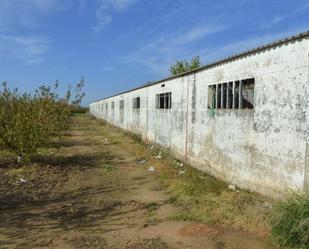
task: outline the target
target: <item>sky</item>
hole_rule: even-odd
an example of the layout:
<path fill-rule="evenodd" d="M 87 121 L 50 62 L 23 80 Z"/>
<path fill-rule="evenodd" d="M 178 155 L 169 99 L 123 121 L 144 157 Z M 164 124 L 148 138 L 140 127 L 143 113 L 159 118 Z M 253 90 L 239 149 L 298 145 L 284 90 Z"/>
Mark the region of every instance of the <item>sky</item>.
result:
<path fill-rule="evenodd" d="M 85 77 L 85 88 L 86 96 L 82 105 L 87 105 L 93 101 L 169 76 L 169 67 L 178 60 L 190 59 L 194 56 L 200 56 L 202 63 L 205 64 L 266 43 L 305 31 L 309 30 L 309 0 L 141 0 L 0 0 L 0 82 L 7 81 L 10 87 L 17 87 L 22 92 L 31 92 L 41 84 L 51 84 L 58 80 L 61 86 L 60 92 L 64 92 L 68 84 L 77 84 L 81 77 Z"/>

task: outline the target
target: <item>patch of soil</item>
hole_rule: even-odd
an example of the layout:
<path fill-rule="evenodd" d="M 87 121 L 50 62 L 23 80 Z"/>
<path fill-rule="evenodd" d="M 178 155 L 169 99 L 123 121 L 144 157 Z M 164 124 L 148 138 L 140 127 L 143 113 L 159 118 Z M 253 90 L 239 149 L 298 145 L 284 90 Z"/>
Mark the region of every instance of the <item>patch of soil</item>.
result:
<path fill-rule="evenodd" d="M 73 249 L 108 249 L 105 239 L 101 238 L 103 237 L 95 236 L 77 236 L 70 240 L 70 244 L 75 248 Z"/>
<path fill-rule="evenodd" d="M 218 229 L 215 228 L 205 224 L 193 223 L 195 224 L 189 224 L 180 229 L 179 233 L 184 236 L 194 237 L 199 236 L 204 236 L 209 238 L 213 238 L 218 236 L 221 232 L 222 234 L 222 230 Z"/>
<path fill-rule="evenodd" d="M 50 198 L 52 193 L 54 189 L 60 188 L 63 183 L 67 181 L 68 173 L 69 169 L 58 166 L 54 166 L 38 164 L 27 165 L 27 166 L 11 168 L 0 168 L 0 209 L 1 209 L 13 206 L 15 207 L 22 204 L 26 204 L 32 202 L 39 202 Z"/>
<path fill-rule="evenodd" d="M 179 207 L 177 207 L 171 204 L 165 204 L 163 205 L 158 207 L 155 213 L 155 217 L 160 220 L 165 220 L 170 218 L 179 212 L 182 209 Z"/>
<path fill-rule="evenodd" d="M 158 238 L 159 239 L 146 239 L 136 242 L 130 242 L 126 245 L 125 249 L 171 249 L 167 244 Z"/>
<path fill-rule="evenodd" d="M 61 220 L 62 222 L 63 223 L 71 221 L 77 219 L 75 220 L 80 219 L 86 216 L 87 212 L 87 207 L 86 203 L 81 203 L 77 202 L 73 203 L 71 202 L 68 202 L 55 206 L 49 210 L 47 214 L 49 218 L 54 219 Z"/>
<path fill-rule="evenodd" d="M 148 172 L 148 164 L 140 165 L 137 159 L 142 157 L 141 153 L 130 152 L 126 146 L 140 146 L 111 126 L 103 126 L 83 115 L 74 117 L 74 125 L 68 133 L 63 144 L 53 154 L 39 160 L 34 164 L 23 167 L 0 167 L 0 248 L 11 249 L 19 248 L 26 249 L 167 249 L 175 248 L 180 249 L 249 249 L 268 249 L 272 248 L 268 243 L 242 233 L 236 233 L 201 224 L 191 224 L 187 222 L 175 221 L 170 221 L 169 217 L 184 210 L 170 203 L 172 196 L 156 177 L 157 172 Z"/>

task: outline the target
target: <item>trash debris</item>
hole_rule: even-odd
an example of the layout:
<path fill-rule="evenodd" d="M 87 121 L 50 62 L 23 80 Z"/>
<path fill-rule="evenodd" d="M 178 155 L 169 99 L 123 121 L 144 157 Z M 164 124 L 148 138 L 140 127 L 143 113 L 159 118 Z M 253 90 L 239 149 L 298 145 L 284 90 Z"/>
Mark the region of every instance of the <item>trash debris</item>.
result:
<path fill-rule="evenodd" d="M 235 185 L 230 185 L 229 184 L 228 189 L 235 191 L 237 191 L 237 189 Z"/>
<path fill-rule="evenodd" d="M 272 208 L 272 204 L 268 203 L 269 202 L 264 202 L 263 205 L 264 208 L 268 208 L 271 209 Z"/>
<path fill-rule="evenodd" d="M 138 164 L 145 164 L 148 160 L 149 159 L 146 159 L 139 161 Z"/>
<path fill-rule="evenodd" d="M 108 141 L 108 138 L 105 138 L 105 141 Z"/>
<path fill-rule="evenodd" d="M 177 162 L 177 164 L 179 167 L 183 167 L 185 165 L 181 162 Z"/>
<path fill-rule="evenodd" d="M 149 172 L 154 172 L 155 170 L 156 169 L 152 166 L 151 165 L 148 169 Z"/>
<path fill-rule="evenodd" d="M 154 145 L 151 145 L 150 148 L 152 150 L 154 150 Z"/>
<path fill-rule="evenodd" d="M 66 203 L 64 203 L 63 206 L 67 206 L 70 207 L 72 206 L 72 203 L 70 202 Z"/>
<path fill-rule="evenodd" d="M 185 171 L 179 171 L 180 176 L 181 174 L 185 174 Z"/>
<path fill-rule="evenodd" d="M 161 159 L 162 158 L 161 154 L 161 150 L 155 157 L 157 159 Z"/>
<path fill-rule="evenodd" d="M 20 163 L 22 161 L 22 157 L 21 156 L 17 156 L 17 163 Z"/>
<path fill-rule="evenodd" d="M 22 183 L 26 183 L 28 181 L 23 178 L 21 178 L 18 180 Z"/>

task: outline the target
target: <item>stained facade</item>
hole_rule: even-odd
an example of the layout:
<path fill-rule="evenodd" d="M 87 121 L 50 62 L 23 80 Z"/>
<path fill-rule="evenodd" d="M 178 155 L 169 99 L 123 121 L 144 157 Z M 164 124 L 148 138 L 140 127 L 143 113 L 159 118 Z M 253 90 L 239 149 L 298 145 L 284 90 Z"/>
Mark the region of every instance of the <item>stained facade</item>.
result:
<path fill-rule="evenodd" d="M 301 193 L 309 190 L 309 127 L 309 33 L 307 32 L 254 49 L 187 73 L 155 82 L 90 104 L 90 112 L 98 118 L 106 120 L 114 125 L 141 135 L 145 141 L 155 143 L 170 149 L 179 158 L 188 162 L 193 166 L 225 181 L 246 189 L 275 197 L 280 197 L 295 192 Z"/>

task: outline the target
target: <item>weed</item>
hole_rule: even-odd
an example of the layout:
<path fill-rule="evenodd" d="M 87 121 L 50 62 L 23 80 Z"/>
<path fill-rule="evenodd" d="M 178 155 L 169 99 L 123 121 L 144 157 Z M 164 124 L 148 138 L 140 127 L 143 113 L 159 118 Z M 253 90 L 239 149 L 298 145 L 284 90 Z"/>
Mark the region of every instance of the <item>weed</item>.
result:
<path fill-rule="evenodd" d="M 159 204 L 155 202 L 152 202 L 148 204 L 144 207 L 150 212 L 157 210 L 159 208 Z"/>
<path fill-rule="evenodd" d="M 294 248 L 309 249 L 309 197 L 300 196 L 296 196 L 291 198 L 284 202 L 279 203 L 274 212 L 272 219 L 272 231 L 273 235 L 277 240 L 280 245 L 285 246 L 289 246 Z"/>
<path fill-rule="evenodd" d="M 75 106 L 77 107 L 74 107 L 72 111 L 75 115 L 78 114 L 84 114 L 89 112 L 89 108 L 87 107 Z"/>
<path fill-rule="evenodd" d="M 140 134 L 133 133 L 128 131 L 122 130 L 123 134 L 129 137 L 133 140 L 137 142 L 142 142 L 142 138 Z"/>
<path fill-rule="evenodd" d="M 109 173 L 115 170 L 115 167 L 112 165 L 109 164 L 105 164 L 101 167 L 103 167 L 104 172 Z"/>

